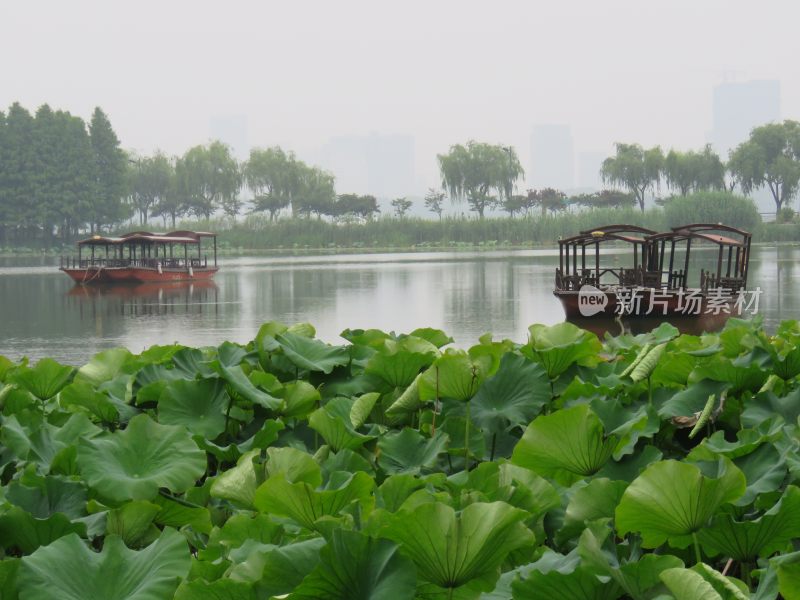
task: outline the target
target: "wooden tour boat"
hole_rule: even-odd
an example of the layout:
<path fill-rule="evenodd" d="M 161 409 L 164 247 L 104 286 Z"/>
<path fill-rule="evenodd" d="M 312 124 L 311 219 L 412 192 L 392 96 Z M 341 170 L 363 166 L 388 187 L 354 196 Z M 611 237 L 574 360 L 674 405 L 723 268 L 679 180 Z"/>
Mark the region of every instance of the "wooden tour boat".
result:
<path fill-rule="evenodd" d="M 162 282 L 210 280 L 218 270 L 217 257 L 216 234 L 207 232 L 177 231 L 162 234 L 139 231 L 125 234 L 119 237 L 107 237 L 96 235 L 78 242 L 78 257 L 61 257 L 60 269 L 80 284 L 119 282 Z M 212 239 L 213 263 L 209 265 L 208 256 L 203 254 L 203 241 L 206 237 Z"/>
<path fill-rule="evenodd" d="M 675 227 L 670 231 L 660 233 L 634 225 L 611 225 L 584 231 L 572 237 L 559 240 L 559 265 L 556 270 L 554 295 L 562 302 L 568 318 L 630 316 L 662 317 L 667 316 L 694 317 L 711 314 L 742 314 L 747 297 L 746 285 L 751 242 L 751 233 L 727 225 L 699 223 Z M 716 269 L 711 272 L 701 268 L 698 285 L 690 288 L 689 271 L 691 250 L 700 246 L 717 246 Z M 601 246 L 614 244 L 631 246 L 633 263 L 625 266 L 601 264 Z"/>

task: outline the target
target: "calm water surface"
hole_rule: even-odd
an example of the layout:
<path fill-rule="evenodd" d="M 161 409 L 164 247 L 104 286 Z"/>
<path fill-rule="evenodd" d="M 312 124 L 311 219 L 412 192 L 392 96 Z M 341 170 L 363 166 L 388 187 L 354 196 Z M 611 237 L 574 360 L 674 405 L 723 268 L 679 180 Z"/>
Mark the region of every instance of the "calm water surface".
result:
<path fill-rule="evenodd" d="M 151 345 L 176 342 L 194 346 L 217 345 L 225 340 L 244 342 L 252 340 L 263 321 L 275 320 L 290 323 L 308 321 L 315 325 L 319 337 L 334 344 L 342 341 L 338 333 L 347 328 L 376 328 L 405 333 L 422 326 L 445 329 L 462 346 L 472 345 L 481 334 L 491 331 L 497 337 L 525 341 L 528 326 L 534 323 L 554 324 L 563 320 L 563 309 L 552 293 L 557 250 L 416 253 L 286 257 L 255 256 L 221 259 L 221 270 L 212 285 L 185 284 L 100 287 L 80 287 L 58 271 L 53 258 L 0 258 L 0 353 L 10 358 L 51 356 L 65 363 L 81 364 L 102 349 L 124 345 L 136 353 Z M 800 317 L 800 248 L 784 246 L 753 248 L 748 287 L 761 287 L 760 309 L 767 326 L 772 328 L 782 319 Z M 716 254 L 699 256 L 698 263 L 713 264 Z M 626 260 L 622 255 L 608 260 Z"/>

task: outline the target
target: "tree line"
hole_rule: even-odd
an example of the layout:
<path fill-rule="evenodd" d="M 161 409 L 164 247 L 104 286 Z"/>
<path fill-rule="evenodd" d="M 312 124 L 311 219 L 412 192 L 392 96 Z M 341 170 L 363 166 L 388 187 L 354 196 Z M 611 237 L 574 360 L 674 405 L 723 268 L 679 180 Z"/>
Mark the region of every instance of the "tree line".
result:
<path fill-rule="evenodd" d="M 294 216 L 360 221 L 373 219 L 381 212 L 376 196 L 336 192 L 334 174 L 306 163 L 279 147 L 252 148 L 246 161 L 238 162 L 228 146 L 219 141 L 193 147 L 177 158 L 158 152 L 147 157 L 124 152 L 107 116 L 97 107 L 88 123 L 69 113 L 42 105 L 33 115 L 17 103 L 0 115 L 0 244 L 25 240 L 71 239 L 83 233 L 112 229 L 134 217 L 143 226 L 154 218 L 173 228 L 184 215 L 207 219 L 219 212 L 235 217 L 243 212 L 268 214 L 271 222 L 287 211 Z M 448 197 L 453 203 L 466 202 L 468 209 L 482 219 L 489 210 L 505 210 L 510 216 L 555 213 L 573 206 L 585 208 L 622 208 L 638 205 L 643 211 L 646 197 L 666 187 L 672 195 L 685 196 L 693 192 L 740 189 L 745 195 L 760 187 L 770 190 L 778 213 L 792 201 L 800 182 L 800 122 L 788 121 L 756 127 L 725 161 L 708 145 L 698 151 L 663 150 L 659 147 L 643 148 L 640 144 L 616 143 L 615 154 L 602 162 L 602 180 L 611 188 L 588 194 L 570 195 L 552 188 L 518 192 L 517 185 L 525 175 L 514 147 L 472 141 L 454 145 L 437 157 L 442 189 L 430 189 L 424 200 L 424 206 L 441 220 Z M 405 218 L 414 203 L 404 197 L 390 201 L 394 217 Z"/>

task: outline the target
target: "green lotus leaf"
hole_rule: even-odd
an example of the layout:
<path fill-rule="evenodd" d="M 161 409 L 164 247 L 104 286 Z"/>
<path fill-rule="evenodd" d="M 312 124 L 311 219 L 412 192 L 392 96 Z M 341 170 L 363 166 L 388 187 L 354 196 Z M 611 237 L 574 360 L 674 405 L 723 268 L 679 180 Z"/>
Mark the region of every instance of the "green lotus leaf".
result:
<path fill-rule="evenodd" d="M 800 600 L 800 552 L 792 552 L 792 553 L 781 555 L 770 559 L 768 573 L 762 577 L 772 579 L 768 583 L 765 597 L 771 599 L 775 598 L 775 594 L 768 594 L 774 589 L 785 600 Z M 763 586 L 759 584 L 759 592 Z M 765 600 L 760 597 L 756 600 Z"/>
<path fill-rule="evenodd" d="M 350 416 L 353 405 L 353 400 L 340 397 L 333 399 L 310 415 L 308 421 L 309 426 L 320 434 L 328 445 L 336 452 L 345 448 L 352 449 L 357 449 L 374 438 L 357 432 L 351 421 Z"/>
<path fill-rule="evenodd" d="M 190 563 L 190 556 L 185 537 L 173 530 L 165 530 L 155 542 L 141 551 L 129 550 L 118 536 L 107 536 L 101 553 L 94 553 L 76 534 L 71 534 L 39 549 L 30 556 L 23 558 L 18 578 L 21 597 L 27 600 L 53 600 L 53 590 L 58 590 L 58 600 L 83 600 L 92 599 L 115 600 L 161 600 L 171 598 L 180 580 L 188 574 Z"/>
<path fill-rule="evenodd" d="M 167 526 L 177 528 L 181 528 L 188 525 L 196 532 L 205 534 L 209 534 L 212 529 L 211 514 L 207 508 L 199 506 L 192 506 L 188 503 L 179 499 L 171 499 L 160 495 L 151 502 L 160 508 L 153 521 L 162 526 Z"/>
<path fill-rule="evenodd" d="M 606 438 L 601 420 L 585 405 L 579 405 L 574 407 L 557 411 L 549 415 L 540 415 L 528 427 L 513 452 L 511 462 L 518 465 L 532 470 L 545 477 L 560 476 L 569 482 L 593 475 L 607 462 L 617 444 L 617 439 L 613 437 Z"/>
<path fill-rule="evenodd" d="M 747 484 L 745 492 L 734 504 L 738 506 L 746 506 L 753 502 L 760 494 L 769 492 L 779 489 L 787 474 L 787 466 L 786 461 L 772 444 L 763 444 L 753 451 L 745 455 L 733 459 L 734 465 L 741 470 L 745 477 Z"/>
<path fill-rule="evenodd" d="M 230 401 L 223 382 L 219 379 L 186 380 L 180 379 L 169 383 L 165 386 L 158 401 L 158 421 L 166 425 L 178 425 L 186 427 L 190 432 L 213 440 L 224 431 L 226 423 L 225 411 Z"/>
<path fill-rule="evenodd" d="M 27 390 L 42 402 L 53 397 L 70 382 L 75 373 L 75 368 L 68 366 L 62 365 L 51 359 L 43 358 L 32 368 L 22 365 L 16 369 L 11 378 L 12 382 Z"/>
<path fill-rule="evenodd" d="M 305 482 L 315 488 L 321 486 L 323 481 L 320 465 L 309 454 L 291 447 L 284 448 L 271 448 L 266 451 L 269 458 L 266 469 L 270 477 L 280 474 L 290 483 Z"/>
<path fill-rule="evenodd" d="M 160 510 L 160 506 L 144 500 L 136 500 L 127 503 L 118 508 L 109 511 L 106 518 L 106 535 L 117 535 L 123 540 L 126 546 L 137 548 L 150 543 L 158 536 L 159 531 L 153 526 L 153 520 Z"/>
<path fill-rule="evenodd" d="M 760 350 L 732 359 L 721 355 L 717 355 L 698 365 L 693 372 L 689 381 L 696 381 L 707 379 L 727 383 L 733 392 L 748 390 L 755 392 L 763 385 L 769 374 L 769 355 L 765 352 Z"/>
<path fill-rule="evenodd" d="M 119 375 L 133 373 L 140 365 L 133 355 L 127 350 L 123 348 L 116 348 L 103 351 L 93 356 L 89 363 L 80 368 L 75 376 L 75 380 L 84 382 L 96 387 L 103 383 L 111 381 Z"/>
<path fill-rule="evenodd" d="M 673 460 L 662 461 L 651 465 L 628 486 L 616 510 L 616 528 L 620 535 L 634 531 L 642 534 L 642 543 L 645 548 L 655 548 L 667 541 L 676 548 L 687 547 L 692 540 L 691 536 L 701 530 L 722 505 L 735 501 L 744 493 L 746 486 L 745 476 L 727 459 L 723 458 L 716 464 L 716 472 L 711 477 L 704 474 L 698 466 Z"/>
<path fill-rule="evenodd" d="M 289 597 L 289 600 L 414 600 L 416 588 L 416 575 L 413 563 L 397 551 L 399 546 L 386 539 L 373 539 L 355 531 L 335 530 L 329 544 L 322 549 L 320 563 Z"/>
<path fill-rule="evenodd" d="M 217 347 L 217 358 L 221 364 L 230 367 L 240 365 L 245 359 L 248 353 L 246 349 L 239 345 L 231 342 L 226 341 Z"/>
<path fill-rule="evenodd" d="M 17 577 L 21 561 L 17 558 L 6 558 L 0 561 L 0 600 L 18 600 Z M 0 362 L 2 362 L 2 357 L 0 357 Z"/>
<path fill-rule="evenodd" d="M 593 569 L 581 565 L 576 553 L 572 552 L 566 556 L 547 550 L 540 560 L 526 567 L 524 578 L 511 582 L 512 600 L 614 600 L 623 595 L 623 591 L 615 582 L 601 580 Z"/>
<path fill-rule="evenodd" d="M 319 537 L 280 546 L 268 545 L 264 548 L 251 553 L 246 560 L 231 569 L 230 576 L 232 580 L 254 584 L 254 589 L 260 599 L 290 593 L 317 567 L 321 559 L 320 552 L 326 544 L 324 539 Z"/>
<path fill-rule="evenodd" d="M 791 379 L 800 374 L 800 324 L 795 320 L 782 322 L 778 327 L 767 348 L 771 355 L 773 372 L 783 379 Z"/>
<path fill-rule="evenodd" d="M 258 600 L 253 584 L 224 578 L 211 582 L 207 582 L 201 579 L 189 582 L 185 582 L 179 586 L 172 600 Z"/>
<path fill-rule="evenodd" d="M 711 555 L 720 554 L 741 562 L 753 561 L 759 557 L 766 557 L 777 551 L 784 549 L 792 539 L 800 538 L 800 488 L 789 485 L 780 500 L 771 508 L 758 518 L 750 517 L 743 521 L 736 520 L 732 514 L 721 514 L 714 517 L 709 525 L 698 532 L 698 538 L 704 549 Z"/>
<path fill-rule="evenodd" d="M 73 522 L 65 515 L 61 513 L 55 513 L 45 518 L 36 518 L 21 508 L 13 507 L 0 516 L 0 546 L 7 550 L 12 549 L 17 549 L 23 553 L 28 554 L 42 546 L 46 546 L 66 535 L 73 533 L 86 536 L 86 524 L 78 522 Z"/>
<path fill-rule="evenodd" d="M 649 554 L 622 560 L 617 556 L 617 547 L 614 543 L 614 536 L 610 536 L 611 529 L 605 527 L 598 536 L 591 528 L 586 528 L 580 536 L 578 551 L 582 564 L 592 569 L 602 577 L 608 577 L 624 591 L 625 596 L 637 600 L 650 600 L 661 585 L 660 573 L 668 569 L 684 567 L 683 563 L 678 557 L 667 554 L 663 555 Z"/>
<path fill-rule="evenodd" d="M 63 388 L 59 394 L 59 404 L 69 410 L 84 410 L 102 422 L 111 423 L 117 422 L 120 417 L 120 411 L 113 401 L 106 394 L 96 391 L 93 386 L 85 382 L 74 382 Z M 131 412 L 135 413 L 135 409 L 128 407 L 128 417 L 133 416 Z"/>
<path fill-rule="evenodd" d="M 81 483 L 62 477 L 49 475 L 41 476 L 31 471 L 25 471 L 19 479 L 11 481 L 5 489 L 5 496 L 7 501 L 25 510 L 35 517 L 41 519 L 46 518 L 55 513 L 62 513 L 72 519 L 78 518 L 86 515 L 85 505 L 87 498 L 86 490 Z"/>
<path fill-rule="evenodd" d="M 423 488 L 427 485 L 425 480 L 410 474 L 401 474 L 388 476 L 377 489 L 375 494 L 377 506 L 391 512 L 396 512 L 407 498 L 413 493 Z"/>
<path fill-rule="evenodd" d="M 443 588 L 454 589 L 474 581 L 485 591 L 490 591 L 499 576 L 499 567 L 511 551 L 534 544 L 535 537 L 522 523 L 528 514 L 503 502 L 471 504 L 458 513 L 451 507 L 438 502 L 420 504 L 412 511 L 402 510 L 390 516 L 382 535 L 400 544 L 402 551 L 414 561 L 421 579 Z"/>
<path fill-rule="evenodd" d="M 386 341 L 397 339 L 394 333 L 387 333 L 378 329 L 353 329 L 347 328 L 338 335 L 355 346 L 367 347 L 377 350 L 385 347 Z"/>
<path fill-rule="evenodd" d="M 276 411 L 280 409 L 282 405 L 282 401 L 259 389 L 253 384 L 245 374 L 240 365 L 228 366 L 216 360 L 212 365 L 219 374 L 231 388 L 233 395 L 237 394 L 248 401 L 272 411 Z"/>
<path fill-rule="evenodd" d="M 487 457 L 486 440 L 486 436 L 470 419 L 468 431 L 466 418 L 462 416 L 457 416 L 450 414 L 437 428 L 437 433 L 442 432 L 449 438 L 447 451 L 450 455 L 464 458 L 468 444 L 469 456 L 472 459 L 481 460 Z"/>
<path fill-rule="evenodd" d="M 418 381 L 419 391 L 419 398 L 424 401 L 429 401 L 441 398 L 450 398 L 461 401 L 467 401 L 473 397 L 486 377 L 487 367 L 483 362 L 475 361 L 464 351 L 448 349 L 444 354 L 435 360 L 429 369 L 422 374 Z"/>
<path fill-rule="evenodd" d="M 529 328 L 530 340 L 527 346 L 523 347 L 523 352 L 533 359 L 542 364 L 550 378 L 554 379 L 574 364 L 586 366 L 594 366 L 598 363 L 602 345 L 596 336 L 592 333 L 581 329 L 571 323 L 565 322 L 552 326 L 534 325 Z"/>
<path fill-rule="evenodd" d="M 302 418 L 307 416 L 314 408 L 318 406 L 321 398 L 319 391 L 309 383 L 301 380 L 286 385 L 284 398 L 284 402 L 286 407 L 282 412 L 284 417 L 295 417 Z"/>
<path fill-rule="evenodd" d="M 317 520 L 326 516 L 334 516 L 338 514 L 353 501 L 364 501 L 370 496 L 374 483 L 371 477 L 362 472 L 351 474 L 339 472 L 332 475 L 325 487 L 318 489 L 303 481 L 291 483 L 281 474 L 269 478 L 256 490 L 254 505 L 260 512 L 289 517 L 310 530 L 317 530 Z"/>
<path fill-rule="evenodd" d="M 502 358 L 497 372 L 485 381 L 470 403 L 471 415 L 474 422 L 487 432 L 497 433 L 506 429 L 511 425 L 528 424 L 552 398 L 549 379 L 542 365 L 532 362 L 517 354 L 507 353 Z"/>
<path fill-rule="evenodd" d="M 676 600 L 750 600 L 749 596 L 737 587 L 718 572 L 703 563 L 691 569 L 681 568 L 675 568 L 666 570 L 661 573 L 660 577 Z"/>
<path fill-rule="evenodd" d="M 761 393 L 748 402 L 741 414 L 742 427 L 755 428 L 765 421 L 772 419 L 778 414 L 787 425 L 793 425 L 797 423 L 800 416 L 800 387 L 784 396 L 780 397 L 771 392 Z"/>
<path fill-rule="evenodd" d="M 435 347 L 440 348 L 453 342 L 453 338 L 446 334 L 443 330 L 432 328 L 418 328 L 409 333 L 409 336 L 411 336 L 425 340 L 434 345 Z"/>
<path fill-rule="evenodd" d="M 254 464 L 254 459 L 260 455 L 260 450 L 255 449 L 243 454 L 238 460 L 236 466 L 223 472 L 216 477 L 211 485 L 210 492 L 212 497 L 228 500 L 240 506 L 247 508 L 253 508 L 253 502 L 255 495 L 256 489 L 260 482 L 259 470 Z"/>
<path fill-rule="evenodd" d="M 725 437 L 725 431 L 718 431 L 702 440 L 702 442 L 693 448 L 687 458 L 692 461 L 709 460 L 715 460 L 721 456 L 725 456 L 733 460 L 739 457 L 750 454 L 765 442 L 773 442 L 783 436 L 783 422 L 779 419 L 770 419 L 758 425 L 756 429 L 743 429 L 736 432 L 736 441 L 728 441 Z"/>
<path fill-rule="evenodd" d="M 668 400 L 662 404 L 658 410 L 658 414 L 663 418 L 670 418 L 678 416 L 692 416 L 694 413 L 702 411 L 710 395 L 720 396 L 718 395 L 728 387 L 728 383 L 707 379 L 692 384 L 684 390 L 676 393 Z"/>
<path fill-rule="evenodd" d="M 449 438 L 440 430 L 431 438 L 426 437 L 411 428 L 405 428 L 398 432 L 390 432 L 381 437 L 378 442 L 379 453 L 378 464 L 383 470 L 390 474 L 408 473 L 415 474 L 428 471 L 435 466 L 438 457 L 445 449 Z"/>
<path fill-rule="evenodd" d="M 420 397 L 419 390 L 420 381 L 422 380 L 423 374 L 420 374 L 386 410 L 386 414 L 390 416 L 393 415 L 412 412 L 416 411 L 423 403 Z"/>
<path fill-rule="evenodd" d="M 368 373 L 378 376 L 393 387 L 407 387 L 419 374 L 421 370 L 430 366 L 434 361 L 439 353 L 437 347 L 421 338 L 407 337 L 399 341 L 387 340 L 384 348 L 372 355 L 364 369 Z"/>
<path fill-rule="evenodd" d="M 286 331 L 288 332 L 276 335 L 275 338 L 284 354 L 297 368 L 310 371 L 322 372 L 329 375 L 335 367 L 347 365 L 350 361 L 350 354 L 347 348 L 342 346 L 332 346 L 321 341 Z"/>
<path fill-rule="evenodd" d="M 629 483 L 622 481 L 614 481 L 604 478 L 597 478 L 590 481 L 586 485 L 575 490 L 570 499 L 565 512 L 563 524 L 557 533 L 557 539 L 562 543 L 580 535 L 586 526 L 588 522 L 604 518 L 613 519 L 616 507 Z"/>
<path fill-rule="evenodd" d="M 103 431 L 96 426 L 83 414 L 73 414 L 59 428 L 46 422 L 31 420 L 30 425 L 22 425 L 14 414 L 2 418 L 2 428 L 0 428 L 0 442 L 15 456 L 22 461 L 37 463 L 43 472 L 47 471 L 60 452 L 66 450 L 82 439 L 89 439 L 99 435 Z"/>
<path fill-rule="evenodd" d="M 362 395 L 354 401 L 350 413 L 350 420 L 354 428 L 361 427 L 367 420 L 381 394 L 376 392 L 373 392 Z"/>
<path fill-rule="evenodd" d="M 186 379 L 194 379 L 198 377 L 205 378 L 211 377 L 216 374 L 211 365 L 214 357 L 214 348 L 201 349 L 191 348 L 184 348 L 175 353 L 172 357 L 172 361 L 175 373 Z"/>
<path fill-rule="evenodd" d="M 192 487 L 206 471 L 206 455 L 197 446 L 184 428 L 157 424 L 146 414 L 132 418 L 126 429 L 92 439 L 81 440 L 78 449 L 78 461 L 81 472 L 87 483 L 104 497 L 120 502 L 132 499 L 152 500 L 158 493 L 159 488 L 166 488 L 173 492 L 182 492 Z"/>

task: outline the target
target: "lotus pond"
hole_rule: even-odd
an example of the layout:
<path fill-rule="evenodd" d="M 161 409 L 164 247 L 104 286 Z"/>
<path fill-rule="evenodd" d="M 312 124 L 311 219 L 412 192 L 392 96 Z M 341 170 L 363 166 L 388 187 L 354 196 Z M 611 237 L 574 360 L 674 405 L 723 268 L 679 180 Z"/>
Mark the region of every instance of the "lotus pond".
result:
<path fill-rule="evenodd" d="M 266 323 L 249 344 L 224 343 L 216 347 L 154 346 L 137 355 L 123 349 L 105 350 L 78 369 L 45 358 L 33 364 L 0 358 L 0 547 L 0 598 L 27 600 L 287 599 L 398 600 L 669 599 L 708 600 L 800 598 L 800 437 L 800 323 L 787 320 L 770 337 L 756 321 L 730 320 L 722 332 L 688 337 L 666 324 L 647 334 L 601 339 L 570 324 L 531 327 L 525 344 L 484 336 L 468 350 L 449 349 L 450 336 L 434 328 L 399 335 L 376 330 L 347 330 L 339 347 L 316 340 L 313 326 Z"/>

